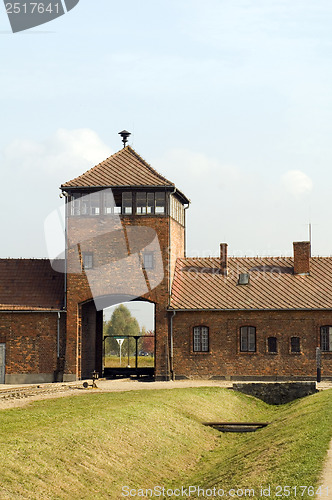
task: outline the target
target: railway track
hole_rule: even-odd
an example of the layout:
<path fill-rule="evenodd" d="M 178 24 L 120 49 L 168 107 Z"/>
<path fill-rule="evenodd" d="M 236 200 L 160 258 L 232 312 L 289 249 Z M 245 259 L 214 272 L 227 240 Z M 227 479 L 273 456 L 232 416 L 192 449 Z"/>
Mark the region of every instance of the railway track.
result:
<path fill-rule="evenodd" d="M 22 386 L 14 388 L 0 388 L 0 402 L 3 401 L 23 399 L 28 399 L 32 397 L 72 392 L 80 389 L 84 390 L 82 384 L 77 384 L 73 385 L 58 383 L 52 384 L 45 384 L 22 387 Z"/>

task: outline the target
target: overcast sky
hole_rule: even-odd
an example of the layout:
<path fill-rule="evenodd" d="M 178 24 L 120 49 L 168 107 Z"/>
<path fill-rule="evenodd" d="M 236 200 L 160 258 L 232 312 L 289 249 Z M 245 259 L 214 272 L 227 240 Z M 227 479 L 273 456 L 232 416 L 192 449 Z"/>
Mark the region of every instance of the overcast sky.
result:
<path fill-rule="evenodd" d="M 308 222 L 312 222 L 314 255 L 332 255 L 332 206 L 330 199 L 332 180 L 332 4 L 330 0 L 127 0 L 123 2 L 108 0 L 81 0 L 73 10 L 52 22 L 25 32 L 12 34 L 3 3 L 0 4 L 1 84 L 1 134 L 0 138 L 2 235 L 0 257 L 47 257 L 44 236 L 44 219 L 60 205 L 59 185 L 83 172 L 122 147 L 118 132 L 124 128 L 132 132 L 130 143 L 143 158 L 181 189 L 192 201 L 188 214 L 187 255 L 218 255 L 220 242 L 227 242 L 232 255 L 292 255 L 292 241 L 308 239 Z"/>

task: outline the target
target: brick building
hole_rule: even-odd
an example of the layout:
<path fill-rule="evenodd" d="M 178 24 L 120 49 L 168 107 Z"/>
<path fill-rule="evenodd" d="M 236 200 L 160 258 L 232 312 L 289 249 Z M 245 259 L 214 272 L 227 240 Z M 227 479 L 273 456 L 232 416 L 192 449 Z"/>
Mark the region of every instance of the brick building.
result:
<path fill-rule="evenodd" d="M 23 259 L 0 259 L 1 286 L 0 291 L 0 383 L 11 383 L 73 380 L 90 377 L 93 370 L 103 372 L 103 310 L 108 306 L 131 300 L 144 300 L 154 305 L 155 325 L 155 378 L 166 380 L 170 378 L 275 379 L 291 378 L 314 379 L 316 374 L 316 347 L 322 348 L 322 377 L 332 378 L 332 258 L 311 257 L 309 242 L 294 243 L 294 258 L 228 258 L 226 244 L 220 244 L 220 258 L 187 258 L 185 246 L 185 215 L 190 201 L 175 185 L 157 172 L 130 147 L 126 147 L 78 177 L 63 184 L 60 188 L 65 199 L 67 248 L 64 258 L 55 261 Z"/>

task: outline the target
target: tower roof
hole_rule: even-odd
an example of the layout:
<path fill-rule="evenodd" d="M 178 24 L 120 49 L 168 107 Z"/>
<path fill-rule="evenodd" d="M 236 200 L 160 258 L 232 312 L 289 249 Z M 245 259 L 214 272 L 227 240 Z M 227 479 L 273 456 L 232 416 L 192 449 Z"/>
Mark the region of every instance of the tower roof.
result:
<path fill-rule="evenodd" d="M 129 145 L 122 149 L 105 160 L 81 175 L 61 185 L 61 189 L 67 189 L 105 187 L 135 187 L 139 188 L 148 187 L 161 187 L 174 189 L 175 185 L 160 174 L 154 169 L 133 149 Z M 188 203 L 187 199 L 181 192 L 177 191 L 183 199 L 184 203 Z"/>

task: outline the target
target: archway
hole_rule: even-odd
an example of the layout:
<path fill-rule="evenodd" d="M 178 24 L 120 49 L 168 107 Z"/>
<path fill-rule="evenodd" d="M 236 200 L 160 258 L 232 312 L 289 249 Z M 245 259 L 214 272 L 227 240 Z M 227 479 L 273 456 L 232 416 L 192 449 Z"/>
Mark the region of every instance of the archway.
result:
<path fill-rule="evenodd" d="M 129 301 L 124 296 L 121 301 L 111 299 L 103 302 L 106 307 L 97 311 L 96 301 L 91 300 L 79 305 L 79 341 L 80 351 L 78 356 L 80 364 L 81 378 L 90 378 L 93 371 L 99 372 L 99 376 L 108 377 L 127 376 L 154 376 L 155 366 L 155 304 L 149 301 L 140 298 Z M 120 306 L 129 313 L 124 317 L 136 324 L 136 328 L 110 328 L 110 321 L 115 312 Z"/>

